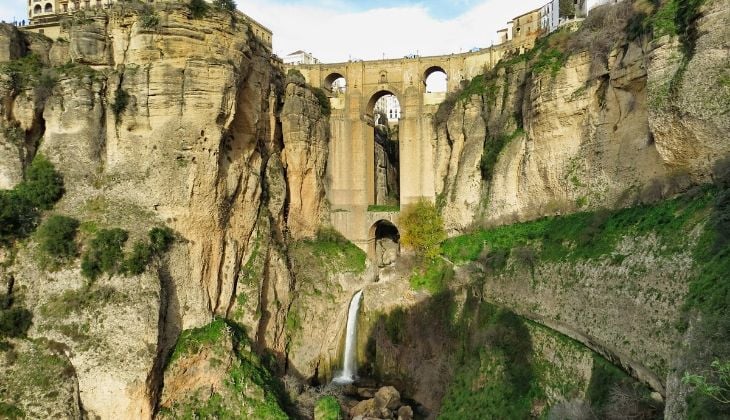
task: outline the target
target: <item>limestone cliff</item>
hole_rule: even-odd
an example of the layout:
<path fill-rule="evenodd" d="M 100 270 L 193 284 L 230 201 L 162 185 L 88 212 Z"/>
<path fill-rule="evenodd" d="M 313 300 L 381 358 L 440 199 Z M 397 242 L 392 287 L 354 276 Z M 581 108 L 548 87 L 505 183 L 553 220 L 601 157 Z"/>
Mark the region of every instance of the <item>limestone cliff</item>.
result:
<path fill-rule="evenodd" d="M 711 178 L 713 164 L 730 152 L 726 137 L 728 126 L 727 112 L 730 95 L 726 86 L 727 72 L 727 1 L 708 1 L 703 4 L 697 27 L 696 53 L 688 55 L 677 37 L 666 36 L 653 40 L 646 36 L 618 38 L 616 47 L 606 54 L 596 50 L 595 42 L 572 52 L 560 53 L 561 44 L 580 43 L 574 39 L 606 36 L 590 26 L 601 26 L 601 22 L 587 22 L 572 38 L 563 32 L 554 35 L 531 57 L 506 61 L 467 88 L 456 100 L 448 117 L 437 123 L 435 149 L 436 185 L 448 230 L 458 233 L 474 223 L 500 224 L 589 209 L 622 207 L 641 201 L 652 201 Z"/>
<path fill-rule="evenodd" d="M 129 245 L 154 226 L 164 224 L 176 231 L 177 239 L 171 251 L 136 278 L 114 275 L 91 282 L 81 277 L 78 260 L 52 273 L 37 267 L 32 245 L 3 251 L 2 279 L 14 278 L 10 294 L 25 293 L 25 304 L 35 316 L 29 337 L 62 343 L 75 370 L 81 400 L 74 409 L 105 418 L 149 418 L 156 409 L 167 355 L 182 330 L 207 324 L 217 315 L 245 314 L 244 301 L 263 317 L 240 317 L 256 339 L 257 348 L 276 351 L 286 367 L 286 337 L 282 334 L 293 297 L 289 294 L 293 284 L 285 243 L 292 237 L 312 236 L 326 213 L 323 175 L 326 165 L 327 135 L 317 100 L 307 88 L 285 84 L 281 69 L 265 47 L 255 40 L 244 17 L 212 11 L 204 18 L 193 18 L 187 5 L 167 4 L 154 8 L 125 4 L 88 17 L 76 16 L 64 22 L 62 38 L 52 42 L 3 26 L 2 44 L 4 65 L 1 79 L 0 188 L 11 189 L 23 179 L 23 170 L 38 153 L 46 156 L 63 177 L 65 193 L 52 212 L 78 218 L 87 237 L 102 228 L 121 228 L 129 232 Z M 246 283 L 244 266 L 259 262 L 250 283 Z M 72 295 L 83 303 L 69 308 Z"/>

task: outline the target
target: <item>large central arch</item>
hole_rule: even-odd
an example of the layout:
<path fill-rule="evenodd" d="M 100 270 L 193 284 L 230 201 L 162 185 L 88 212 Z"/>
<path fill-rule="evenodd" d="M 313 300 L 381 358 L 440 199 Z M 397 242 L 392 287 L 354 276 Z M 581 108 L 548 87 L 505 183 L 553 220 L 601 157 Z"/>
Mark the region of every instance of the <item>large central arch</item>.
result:
<path fill-rule="evenodd" d="M 394 90 L 386 89 L 380 89 L 371 94 L 364 109 L 366 115 L 365 119 L 372 128 L 366 131 L 367 181 L 368 205 L 379 205 L 398 206 L 400 202 L 400 188 L 401 180 L 399 159 L 400 155 L 400 142 L 395 143 L 390 130 L 390 126 L 386 116 L 385 124 L 375 116 L 375 107 L 381 99 L 392 96 L 398 104 L 398 117 L 402 116 L 400 107 L 401 99 Z M 396 118 L 395 124 L 399 124 Z"/>

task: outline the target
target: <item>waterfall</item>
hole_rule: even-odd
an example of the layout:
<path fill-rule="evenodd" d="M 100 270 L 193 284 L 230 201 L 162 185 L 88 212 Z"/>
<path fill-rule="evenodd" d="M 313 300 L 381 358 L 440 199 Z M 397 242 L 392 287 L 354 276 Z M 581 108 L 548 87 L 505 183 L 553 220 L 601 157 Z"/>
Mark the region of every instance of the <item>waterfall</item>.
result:
<path fill-rule="evenodd" d="M 345 346 L 343 356 L 344 363 L 342 372 L 332 380 L 339 384 L 349 384 L 354 382 L 357 373 L 356 358 L 357 323 L 358 314 L 363 291 L 358 291 L 352 298 L 349 308 L 346 329 L 346 333 Z"/>

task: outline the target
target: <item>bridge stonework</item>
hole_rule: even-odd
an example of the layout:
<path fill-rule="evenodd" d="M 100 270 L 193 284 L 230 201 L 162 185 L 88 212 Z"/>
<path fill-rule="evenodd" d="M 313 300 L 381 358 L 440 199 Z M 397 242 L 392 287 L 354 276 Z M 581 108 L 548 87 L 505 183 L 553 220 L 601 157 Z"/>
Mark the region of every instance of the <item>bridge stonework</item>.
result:
<path fill-rule="evenodd" d="M 398 227 L 399 212 L 368 212 L 368 206 L 375 204 L 373 107 L 376 101 L 387 93 L 397 96 L 401 109 L 401 117 L 399 121 L 400 209 L 421 199 L 435 200 L 435 179 L 434 148 L 436 135 L 432 120 L 440 103 L 446 98 L 446 92 L 434 93 L 426 91 L 426 79 L 433 71 L 444 71 L 447 76 L 447 92 L 458 90 L 462 84 L 494 67 L 509 49 L 509 45 L 501 45 L 469 53 L 440 56 L 295 66 L 304 76 L 308 84 L 324 89 L 329 95 L 332 108 L 330 119 L 330 142 L 327 173 L 328 197 L 331 209 L 331 223 L 348 239 L 373 256 L 375 239 L 373 226 L 380 220 L 388 220 Z M 346 78 L 345 92 L 330 91 L 331 84 L 338 77 Z"/>

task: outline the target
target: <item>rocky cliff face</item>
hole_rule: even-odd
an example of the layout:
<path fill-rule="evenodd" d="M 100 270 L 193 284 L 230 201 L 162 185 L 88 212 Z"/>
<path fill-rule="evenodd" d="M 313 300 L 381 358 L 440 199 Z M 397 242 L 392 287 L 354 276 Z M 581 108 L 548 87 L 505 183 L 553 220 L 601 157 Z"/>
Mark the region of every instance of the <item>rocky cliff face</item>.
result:
<path fill-rule="evenodd" d="M 33 72 L 28 79 L 18 80 L 7 67 L 2 76 L 2 132 L 0 136 L 0 188 L 11 188 L 22 180 L 23 170 L 37 153 L 46 156 L 64 177 L 65 193 L 53 212 L 78 218 L 90 233 L 100 228 L 119 227 L 129 231 L 130 241 L 143 237 L 151 226 L 165 224 L 179 235 L 172 250 L 142 276 L 129 278 L 116 275 L 90 283 L 81 277 L 78 262 L 53 273 L 37 268 L 31 247 L 20 249 L 14 262 L 6 258 L 2 278 L 14 277 L 13 293 L 26 292 L 28 308 L 34 313 L 33 339 L 48 338 L 63 345 L 75 370 L 80 397 L 77 408 L 106 419 L 151 417 L 164 381 L 162 367 L 181 330 L 209 323 L 213 316 L 230 316 L 237 311 L 260 347 L 276 351 L 286 360 L 284 328 L 293 285 L 284 238 L 311 237 L 327 211 L 324 198 L 327 134 L 317 100 L 307 88 L 285 84 L 279 65 L 270 58 L 270 51 L 254 40 L 244 19 L 217 12 L 204 19 L 193 19 L 186 6 L 167 4 L 157 9 L 124 5 L 86 19 L 77 17 L 66 22 L 61 41 L 46 41 L 48 49 L 35 48 L 36 56 L 24 56 L 29 38 L 3 26 L 3 60 L 19 58 Z M 259 263 L 252 279 L 244 279 L 244 266 Z M 70 295 L 84 298 L 79 307 L 66 307 Z M 155 24 L 143 24 L 140 16 L 155 16 Z M 247 310 L 266 316 L 244 317 Z"/>
<path fill-rule="evenodd" d="M 640 201 L 655 200 L 684 188 L 691 182 L 704 182 L 711 178 L 713 164 L 730 152 L 724 138 L 728 128 L 727 51 L 727 29 L 722 25 L 728 14 L 726 1 L 707 1 L 703 6 L 697 29 L 696 53 L 689 57 L 677 37 L 666 36 L 655 40 L 644 37 L 622 43 L 607 56 L 590 51 L 579 51 L 568 56 L 564 63 L 541 58 L 504 63 L 480 80 L 483 93 L 461 95 L 447 119 L 437 126 L 435 165 L 438 169 L 436 190 L 442 197 L 447 228 L 453 232 L 462 231 L 473 223 L 501 224 L 588 209 L 622 207 Z M 485 176 L 479 165 L 491 152 L 498 155 Z M 588 38 L 592 33 L 580 32 L 575 36 Z M 544 68 L 545 60 L 558 66 Z M 542 52 L 556 51 L 547 46 Z"/>

